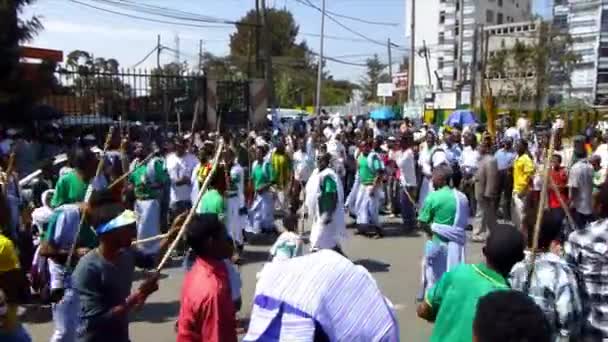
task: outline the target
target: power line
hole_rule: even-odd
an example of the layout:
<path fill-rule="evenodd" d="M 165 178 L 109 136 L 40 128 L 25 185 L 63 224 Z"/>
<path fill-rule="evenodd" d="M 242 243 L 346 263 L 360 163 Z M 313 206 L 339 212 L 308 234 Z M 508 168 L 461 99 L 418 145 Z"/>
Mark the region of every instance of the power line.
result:
<path fill-rule="evenodd" d="M 165 7 L 156 6 L 145 4 L 141 4 L 131 1 L 126 0 L 122 1 L 110 0 L 91 0 L 93 1 L 120 8 L 136 12 L 140 11 L 152 15 L 185 21 L 200 22 L 224 24 L 229 25 L 254 26 L 257 25 L 244 22 L 237 22 L 226 19 L 200 15 L 195 13 L 183 11 Z"/>
<path fill-rule="evenodd" d="M 138 62 L 132 66 L 132 68 L 136 68 L 137 67 L 147 60 L 151 55 L 159 49 L 158 45 L 157 47 L 156 45 L 145 57 Z M 162 47 L 159 48 L 162 50 Z"/>
<path fill-rule="evenodd" d="M 146 17 L 139 16 L 121 12 L 119 12 L 104 8 L 93 5 L 76 0 L 70 0 L 71 2 L 87 7 L 104 12 L 135 19 L 152 22 L 171 25 L 176 25 L 189 27 L 202 28 L 228 28 L 228 26 L 212 25 L 204 25 L 185 23 L 176 22 L 172 21 L 168 21 Z"/>

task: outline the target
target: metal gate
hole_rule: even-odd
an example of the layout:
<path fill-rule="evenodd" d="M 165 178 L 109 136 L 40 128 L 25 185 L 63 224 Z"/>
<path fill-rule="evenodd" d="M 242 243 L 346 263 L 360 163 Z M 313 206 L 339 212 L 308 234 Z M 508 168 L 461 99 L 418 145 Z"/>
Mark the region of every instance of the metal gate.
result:
<path fill-rule="evenodd" d="M 222 130 L 233 128 L 240 128 L 247 127 L 249 120 L 249 83 L 246 81 L 217 81 L 217 114 L 221 121 L 220 123 Z"/>

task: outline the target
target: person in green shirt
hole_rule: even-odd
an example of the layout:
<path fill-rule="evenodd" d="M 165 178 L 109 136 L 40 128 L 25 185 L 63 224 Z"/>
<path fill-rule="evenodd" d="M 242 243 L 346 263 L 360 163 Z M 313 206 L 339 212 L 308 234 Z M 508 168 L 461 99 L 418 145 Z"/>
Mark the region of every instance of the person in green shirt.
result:
<path fill-rule="evenodd" d="M 74 169 L 65 174 L 58 179 L 53 196 L 50 203 L 52 208 L 56 208 L 62 205 L 84 202 L 89 184 L 95 175 L 98 161 L 94 153 L 87 149 L 81 148 L 77 148 L 69 153 L 69 161 Z"/>
<path fill-rule="evenodd" d="M 134 210 L 137 215 L 137 240 L 149 238 L 160 234 L 161 226 L 161 196 L 166 185 L 169 181 L 169 176 L 164 165 L 162 158 L 157 156 L 152 158 L 144 165 L 135 166 L 132 173 L 129 177 L 129 187 L 134 192 L 135 198 Z M 143 254 L 150 255 L 157 255 L 161 244 L 157 241 L 141 243 L 138 247 Z M 142 144 L 138 144 L 134 152 L 137 159 L 142 160 L 148 155 L 148 149 Z"/>
<path fill-rule="evenodd" d="M 249 222 L 247 230 L 256 234 L 262 232 L 275 232 L 274 215 L 274 205 L 273 194 L 269 187 L 272 185 L 272 169 L 270 163 L 264 160 L 267 151 L 266 146 L 258 146 L 256 149 L 256 159 L 252 166 L 251 178 L 255 192 L 255 197 L 249 213 Z"/>
<path fill-rule="evenodd" d="M 382 178 L 384 171 L 384 166 L 378 154 L 371 150 L 371 142 L 362 142 L 360 146 L 361 153 L 357 159 L 359 183 L 355 210 L 357 227 L 357 233 L 369 236 L 373 236 L 380 238 L 384 235 L 380 226 L 379 214 L 381 199 L 383 195 L 381 188 Z"/>
<path fill-rule="evenodd" d="M 417 316 L 434 324 L 430 341 L 471 342 L 473 337 L 473 324 L 479 299 L 490 292 L 502 290 L 509 290 L 508 276 L 512 266 L 524 258 L 524 239 L 522 233 L 512 227 L 505 227 L 493 231 L 489 236 L 483 249 L 486 263 L 474 264 L 463 264 L 444 274 L 436 285 L 426 293 L 424 301 L 417 306 Z"/>
<path fill-rule="evenodd" d="M 318 168 L 313 174 L 309 180 L 306 188 L 306 198 L 305 205 L 312 214 L 313 224 L 311 228 L 310 242 L 311 250 L 316 251 L 323 249 L 332 249 L 343 255 L 340 244 L 346 235 L 345 216 L 342 204 L 344 200 L 342 185 L 338 174 L 330 167 L 331 155 L 326 153 L 318 157 Z"/>
<path fill-rule="evenodd" d="M 286 213 L 289 205 L 289 191 L 291 188 L 291 184 L 293 177 L 293 168 L 291 158 L 287 155 L 282 137 L 278 137 L 278 139 L 275 148 L 270 157 L 271 165 L 271 176 L 273 184 L 276 186 L 277 203 L 277 208 L 285 213 Z"/>
<path fill-rule="evenodd" d="M 419 224 L 429 237 L 425 244 L 423 260 L 423 272 L 422 287 L 419 294 L 419 299 L 423 298 L 425 292 L 429 290 L 445 272 L 464 262 L 466 237 L 465 229 L 468 223 L 469 215 L 469 204 L 465 194 L 455 189 L 450 188 L 448 184 L 452 174 L 452 168 L 448 165 L 440 165 L 432 172 L 432 180 L 434 191 L 427 196 L 418 218 Z"/>

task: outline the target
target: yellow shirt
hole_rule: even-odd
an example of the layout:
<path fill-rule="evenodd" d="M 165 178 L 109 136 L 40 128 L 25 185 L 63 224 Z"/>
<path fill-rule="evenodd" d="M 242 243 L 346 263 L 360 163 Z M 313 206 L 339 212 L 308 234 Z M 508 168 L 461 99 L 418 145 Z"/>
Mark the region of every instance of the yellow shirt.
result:
<path fill-rule="evenodd" d="M 520 194 L 526 192 L 528 189 L 531 178 L 534 174 L 535 170 L 535 166 L 534 163 L 528 154 L 524 154 L 516 158 L 514 162 L 513 171 L 513 192 Z"/>
<path fill-rule="evenodd" d="M 19 265 L 18 257 L 14 246 L 11 240 L 0 234 L 0 273 L 2 273 L 13 270 L 18 269 Z M 15 304 L 7 304 L 7 313 L 4 317 L 0 317 L 0 331 L 12 331 L 17 325 L 17 310 L 18 306 Z"/>

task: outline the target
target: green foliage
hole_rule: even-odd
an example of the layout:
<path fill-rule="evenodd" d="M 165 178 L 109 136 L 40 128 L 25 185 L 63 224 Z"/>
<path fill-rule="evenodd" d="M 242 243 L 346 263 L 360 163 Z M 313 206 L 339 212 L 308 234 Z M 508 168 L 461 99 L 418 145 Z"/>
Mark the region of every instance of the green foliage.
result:
<path fill-rule="evenodd" d="M 379 83 L 389 82 L 391 81 L 389 76 L 384 70 L 387 66 L 380 61 L 378 56 L 376 53 L 373 58 L 369 58 L 365 61 L 367 66 L 366 76 L 361 79 L 360 85 L 366 99 L 371 102 L 373 101 L 377 101 L 378 99 L 376 95 L 377 91 L 377 87 Z"/>

